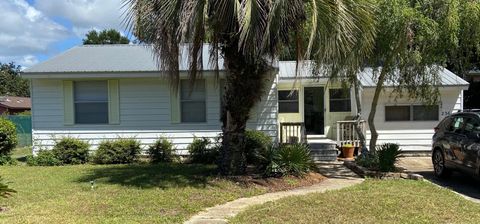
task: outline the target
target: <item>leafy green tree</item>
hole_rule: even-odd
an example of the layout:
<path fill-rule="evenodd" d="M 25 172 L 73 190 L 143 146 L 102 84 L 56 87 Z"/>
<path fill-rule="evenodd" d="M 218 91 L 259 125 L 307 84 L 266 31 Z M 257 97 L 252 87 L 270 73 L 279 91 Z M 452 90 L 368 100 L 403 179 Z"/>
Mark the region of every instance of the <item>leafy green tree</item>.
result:
<path fill-rule="evenodd" d="M 0 63 L 0 96 L 14 96 L 29 97 L 30 93 L 28 80 L 24 79 L 20 76 L 21 68 L 19 65 L 15 65 L 13 62 L 9 63 Z"/>
<path fill-rule="evenodd" d="M 386 82 L 393 83 L 393 92 L 398 96 L 419 99 L 428 104 L 437 103 L 439 94 L 438 89 L 439 81 L 438 72 L 440 68 L 446 64 L 449 53 L 446 49 L 456 46 L 457 35 L 456 30 L 456 22 L 458 15 L 450 1 L 442 0 L 435 1 L 431 0 L 377 0 L 376 14 L 377 18 L 377 32 L 372 53 L 367 57 L 369 66 L 373 67 L 375 76 L 376 86 L 368 118 L 368 122 L 371 133 L 370 146 L 370 151 L 374 151 L 378 137 L 378 133 L 374 121 L 379 97 Z"/>
<path fill-rule="evenodd" d="M 150 0 L 126 0 L 130 10 L 127 21 L 131 21 L 133 33 L 140 41 L 153 44 L 161 69 L 167 71 L 172 88 L 177 90 L 179 83 L 179 49 L 181 44 L 189 43 L 190 71 L 189 75 L 192 85 L 199 76 L 198 71 L 201 67 L 203 42 L 210 42 L 211 60 L 218 69 L 218 56 L 222 55 L 227 73 L 221 116 L 223 136 L 220 169 L 221 173 L 225 175 L 244 173 L 246 167 L 245 128 L 252 108 L 260 100 L 270 74 L 275 71 L 271 62 L 271 58 L 278 58 L 293 39 L 305 39 L 305 41 L 296 41 L 295 52 L 290 52 L 296 60 L 311 59 L 314 63 L 333 76 L 352 64 L 353 60 L 349 55 L 360 39 L 373 39 L 372 35 L 361 36 L 364 34 L 372 34 L 364 31 L 372 28 L 373 14 L 369 0 L 345 0 L 341 1 L 331 0 L 218 0 L 214 1 L 200 0 Z"/>
<path fill-rule="evenodd" d="M 113 29 L 106 29 L 99 32 L 99 34 L 96 30 L 92 30 L 87 33 L 85 39 L 83 39 L 83 44 L 85 45 L 89 44 L 93 45 L 104 44 L 129 44 L 130 40 L 126 37 L 122 36 L 119 32 Z"/>

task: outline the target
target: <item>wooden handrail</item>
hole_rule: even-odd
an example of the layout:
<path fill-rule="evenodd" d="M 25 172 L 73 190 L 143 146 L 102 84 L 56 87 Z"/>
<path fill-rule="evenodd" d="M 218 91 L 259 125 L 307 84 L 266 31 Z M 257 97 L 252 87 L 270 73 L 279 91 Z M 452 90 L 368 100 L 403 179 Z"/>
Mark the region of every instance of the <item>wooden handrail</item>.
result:
<path fill-rule="evenodd" d="M 337 145 L 341 146 L 347 144 L 351 144 L 356 147 L 360 147 L 360 140 L 358 134 L 355 129 L 355 126 L 357 122 L 356 120 L 348 120 L 344 121 L 337 121 Z M 365 137 L 366 131 L 366 122 L 363 120 L 359 120 L 358 123 Z"/>

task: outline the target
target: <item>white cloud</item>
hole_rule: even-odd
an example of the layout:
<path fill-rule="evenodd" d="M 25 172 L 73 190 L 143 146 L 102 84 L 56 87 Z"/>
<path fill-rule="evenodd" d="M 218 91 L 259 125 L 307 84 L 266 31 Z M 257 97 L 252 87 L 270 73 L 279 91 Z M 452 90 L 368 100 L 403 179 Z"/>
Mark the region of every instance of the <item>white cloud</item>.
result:
<path fill-rule="evenodd" d="M 0 62 L 5 63 L 15 62 L 15 64 L 21 65 L 23 69 L 24 68 L 27 68 L 39 62 L 38 58 L 33 55 L 27 54 L 28 55 L 18 56 L 1 56 L 0 54 Z"/>
<path fill-rule="evenodd" d="M 122 8 L 123 0 L 43 0 L 36 0 L 35 7 L 49 16 L 56 16 L 64 18 L 68 20 L 72 23 L 72 30 L 78 37 L 83 38 L 86 33 L 92 29 L 103 30 L 101 29 L 113 28 L 123 32 L 124 27 L 122 23 L 124 16 L 123 17 L 124 8 Z"/>
<path fill-rule="evenodd" d="M 66 28 L 50 19 L 40 11 L 31 6 L 24 0 L 19 0 L 3 1 L 0 1 L 0 14 L 2 17 L 0 20 L 0 62 L 7 62 L 13 61 L 24 66 L 29 66 L 38 62 L 34 55 L 41 53 L 48 53 L 50 45 L 67 37 L 70 33 Z"/>

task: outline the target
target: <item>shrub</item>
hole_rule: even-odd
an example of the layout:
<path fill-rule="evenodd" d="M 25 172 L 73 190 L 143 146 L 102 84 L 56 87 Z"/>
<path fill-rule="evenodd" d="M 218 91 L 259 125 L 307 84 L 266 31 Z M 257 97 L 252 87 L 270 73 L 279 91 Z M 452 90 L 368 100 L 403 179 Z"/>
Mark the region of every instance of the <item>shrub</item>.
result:
<path fill-rule="evenodd" d="M 361 155 L 356 158 L 355 162 L 359 165 L 366 168 L 373 170 L 378 170 L 378 163 L 379 163 L 378 159 L 378 155 L 375 153 L 369 153 L 365 155 Z"/>
<path fill-rule="evenodd" d="M 0 155 L 0 166 L 3 165 L 16 165 L 17 163 L 18 162 L 9 155 Z"/>
<path fill-rule="evenodd" d="M 9 155 L 16 146 L 18 142 L 17 139 L 16 127 L 13 123 L 5 118 L 0 116 L 0 155 Z"/>
<path fill-rule="evenodd" d="M 133 139 L 121 139 L 123 138 L 115 140 L 109 140 L 101 142 L 93 157 L 93 161 L 98 164 L 124 164 L 136 162 L 140 153 L 140 144 L 137 140 Z"/>
<path fill-rule="evenodd" d="M 402 151 L 399 147 L 399 145 L 390 143 L 387 143 L 377 147 L 378 160 L 378 164 L 380 171 L 385 172 L 390 172 L 395 171 L 395 164 L 397 161 L 401 156 Z"/>
<path fill-rule="evenodd" d="M 164 138 L 159 138 L 154 144 L 149 147 L 147 152 L 151 163 L 168 162 L 172 162 L 176 160 L 177 158 L 175 154 L 176 149 L 172 143 L 172 142 Z"/>
<path fill-rule="evenodd" d="M 272 139 L 272 138 L 261 131 L 251 130 L 246 130 L 245 133 L 245 142 L 246 154 L 247 164 L 257 164 L 259 159 L 258 157 L 263 153 L 273 144 Z"/>
<path fill-rule="evenodd" d="M 278 148 L 270 147 L 262 153 L 260 157 L 260 161 L 258 167 L 260 171 L 262 171 L 265 176 L 276 176 L 291 175 L 300 176 L 312 170 L 314 166 L 313 160 L 310 155 L 310 151 L 307 144 L 282 144 Z"/>
<path fill-rule="evenodd" d="M 1 176 L 0 177 L 0 197 L 5 198 L 10 197 L 12 193 L 16 193 L 16 191 L 8 187 L 7 183 L 4 182 Z"/>
<path fill-rule="evenodd" d="M 48 150 L 39 150 L 36 156 L 32 156 L 32 155 L 27 156 L 27 165 L 34 166 L 57 166 L 62 165 L 62 162 L 56 157 L 52 151 Z"/>
<path fill-rule="evenodd" d="M 68 137 L 64 137 L 56 143 L 52 150 L 54 156 L 58 159 L 64 164 L 83 164 L 88 161 L 90 145 L 86 142 L 74 138 Z"/>
<path fill-rule="evenodd" d="M 219 147 L 212 146 L 212 143 L 210 139 L 206 138 L 194 138 L 193 142 L 187 147 L 188 152 L 189 150 L 190 156 L 190 162 L 194 163 L 211 164 L 215 163 L 216 162 L 220 152 Z"/>

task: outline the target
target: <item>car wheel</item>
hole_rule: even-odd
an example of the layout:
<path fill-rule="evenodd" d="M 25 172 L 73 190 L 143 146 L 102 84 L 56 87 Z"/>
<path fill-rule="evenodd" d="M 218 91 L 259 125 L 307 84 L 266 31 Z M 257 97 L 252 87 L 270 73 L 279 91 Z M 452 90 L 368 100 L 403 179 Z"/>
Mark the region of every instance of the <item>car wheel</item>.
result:
<path fill-rule="evenodd" d="M 442 152 L 440 151 L 442 150 L 435 150 L 434 154 L 433 155 L 432 160 L 434 171 L 434 175 L 437 177 L 446 177 L 450 173 L 448 169 L 445 165 L 445 160 Z"/>

